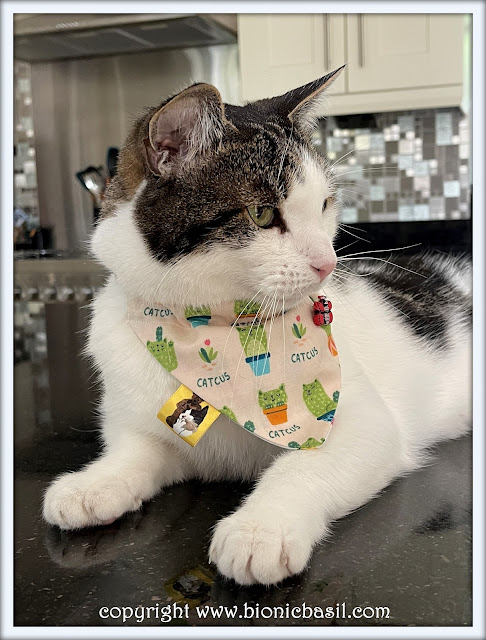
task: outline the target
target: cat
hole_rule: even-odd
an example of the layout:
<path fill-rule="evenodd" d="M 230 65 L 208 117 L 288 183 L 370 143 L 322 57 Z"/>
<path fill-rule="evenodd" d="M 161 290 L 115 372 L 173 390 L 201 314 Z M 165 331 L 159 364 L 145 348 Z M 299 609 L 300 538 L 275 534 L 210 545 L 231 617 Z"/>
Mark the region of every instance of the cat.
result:
<path fill-rule="evenodd" d="M 185 429 L 191 432 L 195 432 L 202 423 L 208 412 L 208 406 L 203 408 L 201 405 L 201 399 L 197 395 L 193 393 L 191 399 L 184 399 L 178 402 L 176 406 L 176 410 L 166 419 L 167 424 L 175 429 L 175 426 L 182 414 L 186 414 L 185 417 L 191 420 L 185 420 Z"/>
<path fill-rule="evenodd" d="M 135 124 L 120 154 L 117 176 L 109 187 L 91 243 L 92 253 L 112 273 L 93 303 L 87 350 L 100 373 L 103 385 L 101 409 L 103 453 L 79 472 L 61 475 L 51 484 L 44 497 L 45 520 L 66 530 L 105 524 L 139 507 L 166 486 L 193 478 L 203 481 L 257 479 L 256 485 L 240 507 L 215 525 L 208 555 L 221 574 L 241 584 L 273 584 L 306 568 L 314 546 L 327 537 L 332 523 L 369 501 L 394 479 L 423 465 L 432 444 L 467 433 L 471 418 L 471 267 L 466 260 L 429 255 L 412 259 L 405 271 L 387 264 L 351 261 L 356 275 L 335 277 L 336 255 L 332 243 L 338 231 L 339 197 L 332 169 L 310 140 L 329 87 L 342 69 L 278 97 L 239 106 L 224 104 L 215 86 L 196 83 L 146 113 Z M 178 304 L 210 305 L 237 299 L 268 301 L 277 293 L 275 310 L 291 308 L 317 290 L 333 300 L 333 330 L 342 366 L 342 393 L 331 433 L 320 449 L 284 451 L 252 435 L 222 414 L 193 449 L 164 426 L 156 417 L 161 406 L 176 390 L 179 383 L 150 353 L 127 324 L 127 304 L 135 297 Z"/>

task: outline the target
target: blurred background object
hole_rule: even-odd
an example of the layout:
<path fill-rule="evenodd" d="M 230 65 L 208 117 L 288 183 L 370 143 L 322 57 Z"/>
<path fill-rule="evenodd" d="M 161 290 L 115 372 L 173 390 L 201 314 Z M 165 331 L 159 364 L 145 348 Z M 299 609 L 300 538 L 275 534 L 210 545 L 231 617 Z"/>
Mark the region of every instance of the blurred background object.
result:
<path fill-rule="evenodd" d="M 92 196 L 93 208 L 93 221 L 96 222 L 99 216 L 101 209 L 102 201 L 108 179 L 106 175 L 105 177 L 103 166 L 95 167 L 90 165 L 85 169 L 76 173 L 76 176 L 82 185 Z"/>

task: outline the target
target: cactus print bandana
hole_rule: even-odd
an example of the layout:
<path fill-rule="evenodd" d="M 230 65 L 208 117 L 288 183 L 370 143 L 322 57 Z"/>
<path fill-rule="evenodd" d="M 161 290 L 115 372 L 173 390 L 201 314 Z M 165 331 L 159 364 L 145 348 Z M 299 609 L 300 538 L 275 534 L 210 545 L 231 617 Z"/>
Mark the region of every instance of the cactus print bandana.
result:
<path fill-rule="evenodd" d="M 201 399 L 254 435 L 278 446 L 293 449 L 309 449 L 320 447 L 325 441 L 332 426 L 340 394 L 341 376 L 338 354 L 331 330 L 332 313 L 327 312 L 333 306 L 326 300 L 323 307 L 320 299 L 309 298 L 309 304 L 304 303 L 273 318 L 266 317 L 259 304 L 244 299 L 218 306 L 190 306 L 180 309 L 169 309 L 162 304 L 134 301 L 129 308 L 129 323 L 149 351 L 167 371 Z M 189 405 L 174 424 L 176 430 L 191 409 Z M 202 411 L 201 406 L 194 400 L 194 410 Z"/>

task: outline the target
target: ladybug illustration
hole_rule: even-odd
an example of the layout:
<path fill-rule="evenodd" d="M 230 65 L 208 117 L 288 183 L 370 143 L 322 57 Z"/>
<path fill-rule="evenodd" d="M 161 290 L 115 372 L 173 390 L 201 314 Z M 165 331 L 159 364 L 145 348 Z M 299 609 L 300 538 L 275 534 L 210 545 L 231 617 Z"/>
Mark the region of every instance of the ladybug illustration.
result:
<path fill-rule="evenodd" d="M 333 322 L 332 303 L 323 296 L 319 296 L 317 301 L 314 302 L 313 307 L 313 314 L 314 312 L 313 320 L 314 324 L 318 326 L 327 325 Z"/>

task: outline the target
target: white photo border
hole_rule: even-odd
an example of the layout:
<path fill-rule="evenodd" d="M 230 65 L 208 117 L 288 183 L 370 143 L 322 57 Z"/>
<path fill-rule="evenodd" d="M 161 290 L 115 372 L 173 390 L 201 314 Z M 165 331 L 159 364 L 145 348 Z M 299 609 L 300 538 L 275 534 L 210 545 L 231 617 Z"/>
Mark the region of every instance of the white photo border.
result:
<path fill-rule="evenodd" d="M 1 356 L 1 638 L 88 638 L 100 635 L 107 639 L 132 638 L 264 638 L 323 638 L 400 638 L 404 637 L 429 638 L 485 638 L 485 556 L 484 552 L 485 522 L 485 358 L 485 222 L 486 210 L 484 182 L 486 173 L 485 158 L 485 4 L 481 1 L 362 2 L 350 1 L 291 2 L 223 1 L 205 2 L 189 1 L 169 2 L 118 0 L 46 2 L 1 1 L 1 138 L 2 142 L 1 183 Z M 351 13 L 472 13 L 473 33 L 473 97 L 472 101 L 473 159 L 473 290 L 474 294 L 473 329 L 474 341 L 473 356 L 474 390 L 473 471 L 473 627 L 340 627 L 298 627 L 262 627 L 240 628 L 230 627 L 154 628 L 84 627 L 13 627 L 13 321 L 13 253 L 11 215 L 13 202 L 13 13 L 136 13 L 140 13 Z"/>

